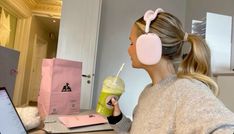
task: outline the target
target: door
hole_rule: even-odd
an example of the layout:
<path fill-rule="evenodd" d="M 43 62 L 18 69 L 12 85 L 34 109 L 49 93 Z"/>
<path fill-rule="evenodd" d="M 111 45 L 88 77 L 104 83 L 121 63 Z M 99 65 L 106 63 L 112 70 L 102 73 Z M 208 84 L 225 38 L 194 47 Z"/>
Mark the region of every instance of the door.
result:
<path fill-rule="evenodd" d="M 0 46 L 0 87 L 6 87 L 7 90 L 12 100 L 13 98 L 13 94 L 15 86 L 15 82 L 17 73 L 17 68 L 18 64 L 19 56 L 20 53 L 18 51 L 11 49 L 10 49 Z"/>
<path fill-rule="evenodd" d="M 40 87 L 41 75 L 41 71 L 42 61 L 45 57 L 46 59 L 47 49 L 47 41 L 41 38 L 36 34 L 34 38 L 33 55 L 32 60 L 32 64 L 30 76 L 28 100 L 28 102 L 31 101 L 37 101 L 37 99 Z"/>
<path fill-rule="evenodd" d="M 90 109 L 92 105 L 94 77 L 95 66 L 96 60 L 96 54 L 97 48 L 99 27 L 101 7 L 101 0 L 70 0 L 66 1 L 63 1 L 62 14 L 61 13 L 60 27 L 58 45 L 57 54 L 57 58 L 59 58 L 77 61 L 82 61 L 82 74 L 83 74 L 81 86 L 81 100 L 80 109 Z"/>

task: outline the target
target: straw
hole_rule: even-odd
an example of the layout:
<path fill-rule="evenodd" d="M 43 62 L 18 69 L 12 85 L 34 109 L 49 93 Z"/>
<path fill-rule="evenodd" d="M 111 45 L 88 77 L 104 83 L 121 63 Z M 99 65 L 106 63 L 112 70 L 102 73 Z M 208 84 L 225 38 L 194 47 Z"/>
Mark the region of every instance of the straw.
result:
<path fill-rule="evenodd" d="M 115 84 L 116 82 L 118 77 L 123 68 L 125 64 L 126 63 L 123 63 L 118 72 L 116 75 L 114 82 Z"/>

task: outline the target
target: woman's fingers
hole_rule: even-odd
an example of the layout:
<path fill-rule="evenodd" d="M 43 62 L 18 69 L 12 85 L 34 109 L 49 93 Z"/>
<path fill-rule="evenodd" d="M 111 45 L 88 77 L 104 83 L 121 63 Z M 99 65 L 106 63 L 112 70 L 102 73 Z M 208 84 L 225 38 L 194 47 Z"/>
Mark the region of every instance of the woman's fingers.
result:
<path fill-rule="evenodd" d="M 121 113 L 118 102 L 115 98 L 112 98 L 111 101 L 114 108 L 113 112 L 113 116 L 117 116 L 121 114 Z"/>

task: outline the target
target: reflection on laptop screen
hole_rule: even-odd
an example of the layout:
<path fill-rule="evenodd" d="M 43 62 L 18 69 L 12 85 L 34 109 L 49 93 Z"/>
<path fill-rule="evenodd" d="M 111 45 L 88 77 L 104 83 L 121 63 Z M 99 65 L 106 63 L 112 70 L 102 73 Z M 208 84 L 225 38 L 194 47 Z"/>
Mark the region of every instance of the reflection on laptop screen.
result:
<path fill-rule="evenodd" d="M 26 134 L 26 131 L 12 103 L 6 91 L 7 90 L 4 90 L 0 89 L 0 134 Z"/>

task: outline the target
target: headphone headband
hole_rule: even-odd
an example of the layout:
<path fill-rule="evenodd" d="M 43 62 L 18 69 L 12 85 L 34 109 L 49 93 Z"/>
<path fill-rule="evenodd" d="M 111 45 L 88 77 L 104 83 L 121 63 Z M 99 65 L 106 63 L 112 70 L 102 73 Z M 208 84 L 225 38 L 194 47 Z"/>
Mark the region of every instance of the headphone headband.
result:
<path fill-rule="evenodd" d="M 149 29 L 151 21 L 153 21 L 157 16 L 159 12 L 163 12 L 164 11 L 160 8 L 159 7 L 156 11 L 148 10 L 144 15 L 144 21 L 146 22 L 145 31 L 146 34 L 143 34 L 137 38 L 136 45 L 136 53 L 139 60 L 142 64 L 149 65 L 153 65 L 159 62 L 161 58 L 162 54 L 162 45 L 160 37 L 155 33 L 149 33 Z"/>
<path fill-rule="evenodd" d="M 158 13 L 163 12 L 164 12 L 163 9 L 159 8 L 154 11 L 150 10 L 146 11 L 146 13 L 144 15 L 144 19 L 146 23 L 145 29 L 145 33 L 148 33 L 149 31 L 149 29 L 151 21 L 152 21 L 157 17 Z"/>

